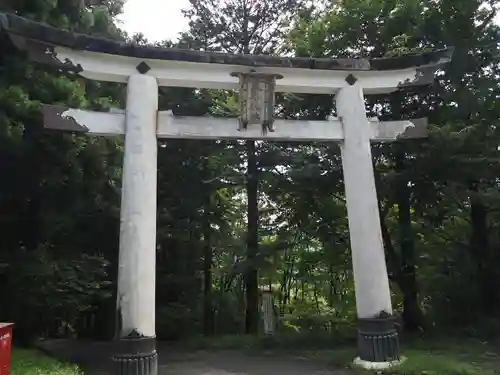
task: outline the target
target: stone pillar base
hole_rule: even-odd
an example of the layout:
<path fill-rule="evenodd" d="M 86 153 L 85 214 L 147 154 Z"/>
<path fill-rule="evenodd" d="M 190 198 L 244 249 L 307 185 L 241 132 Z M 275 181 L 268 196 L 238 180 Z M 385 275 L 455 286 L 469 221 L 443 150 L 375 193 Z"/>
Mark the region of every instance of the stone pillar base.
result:
<path fill-rule="evenodd" d="M 395 317 L 382 317 L 384 318 L 362 319 L 358 319 L 358 348 L 359 360 L 364 362 L 381 363 L 394 363 L 400 361 L 400 353 L 398 333 L 395 328 Z"/>
<path fill-rule="evenodd" d="M 115 375 L 158 375 L 158 356 L 155 347 L 155 338 L 124 338 L 117 341 L 118 349 L 112 359 L 114 363 Z"/>

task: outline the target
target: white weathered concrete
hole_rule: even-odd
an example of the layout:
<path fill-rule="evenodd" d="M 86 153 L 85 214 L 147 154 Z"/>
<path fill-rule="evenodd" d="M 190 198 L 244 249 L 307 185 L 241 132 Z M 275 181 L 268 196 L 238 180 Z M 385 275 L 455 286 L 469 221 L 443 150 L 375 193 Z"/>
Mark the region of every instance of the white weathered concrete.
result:
<path fill-rule="evenodd" d="M 144 59 L 70 49 L 62 47 L 55 47 L 56 58 L 62 62 L 70 61 L 75 65 L 80 65 L 84 71 L 78 73 L 87 78 L 100 81 L 127 82 L 128 77 L 136 71 L 136 66 L 144 60 L 152 69 L 146 74 L 157 78 L 159 86 L 222 89 L 235 90 L 239 88 L 239 79 L 230 75 L 235 72 L 248 73 L 252 68 L 256 73 L 279 74 L 284 77 L 276 82 L 276 92 L 331 94 L 348 85 L 345 79 L 351 72 L 346 70 L 332 70 L 256 67 L 248 67 L 236 65 L 201 63 Z M 417 74 L 416 68 L 388 71 L 356 71 L 352 72 L 358 80 L 358 84 L 362 86 L 367 94 L 386 93 L 395 91 L 400 83 L 414 80 Z"/>
<path fill-rule="evenodd" d="M 406 357 L 402 357 L 400 358 L 402 359 L 393 361 L 385 362 L 371 362 L 363 360 L 359 357 L 358 357 L 354 359 L 353 364 L 356 366 L 369 371 L 381 371 L 400 366 L 406 361 Z"/>
<path fill-rule="evenodd" d="M 62 113 L 61 117 L 66 118 L 72 118 L 79 124 L 88 128 L 89 130 L 87 134 L 99 136 L 112 136 L 122 134 L 125 132 L 125 111 L 115 110 L 111 112 L 99 112 L 77 109 L 68 109 Z"/>
<path fill-rule="evenodd" d="M 261 125 L 250 125 L 246 131 L 238 131 L 238 120 L 233 118 L 198 117 L 192 116 L 174 116 L 171 111 L 159 111 L 158 116 L 157 138 L 186 139 L 250 139 L 274 141 L 339 141 L 345 139 L 341 121 L 337 117 L 325 121 L 275 120 L 274 126 L 275 131 L 262 136 Z M 110 112 L 99 112 L 77 109 L 67 109 L 62 113 L 62 117 L 71 117 L 79 124 L 88 128 L 88 135 L 109 136 L 125 134 L 125 112 L 121 110 L 114 110 Z M 409 120 L 381 122 L 377 119 L 369 119 L 370 136 L 371 142 L 387 142 L 394 141 L 410 127 L 415 125 Z"/>
<path fill-rule="evenodd" d="M 125 148 L 124 157 L 121 211 L 117 309 L 121 315 L 121 337 L 126 337 L 134 330 L 141 335 L 151 337 L 155 336 L 155 288 L 156 266 L 156 220 L 157 198 L 157 140 L 156 135 L 158 100 L 158 86 L 154 77 L 137 74 L 131 75 L 128 81 L 127 98 Z"/>
<path fill-rule="evenodd" d="M 340 90 L 336 97 L 337 114 L 342 120 L 344 132 L 344 140 L 341 144 L 342 158 L 350 237 L 355 284 L 357 311 L 358 318 L 373 318 L 382 311 L 392 313 L 391 299 L 381 231 L 378 205 L 372 161 L 370 139 L 370 130 L 366 113 L 362 87 L 356 84 Z"/>
<path fill-rule="evenodd" d="M 274 141 L 339 140 L 343 138 L 341 122 L 337 120 L 329 121 L 309 121 L 275 120 L 274 124 L 275 132 L 268 132 L 264 137 L 262 134 L 262 129 L 261 125 L 249 125 L 247 130 L 238 131 L 239 124 L 237 118 L 192 117 L 184 117 L 174 116 L 171 111 L 159 112 L 158 135 L 159 138 L 207 139 L 260 139 Z"/>
<path fill-rule="evenodd" d="M 262 125 L 249 125 L 247 130 L 238 131 L 238 119 L 234 118 L 196 117 L 189 116 L 185 117 L 174 116 L 171 111 L 159 111 L 158 132 L 158 138 L 207 139 L 258 139 L 272 141 L 338 141 L 344 139 L 344 132 L 339 118 L 332 118 L 327 121 L 283 120 L 276 119 L 273 126 L 275 131 L 262 136 Z M 369 124 L 370 139 L 375 142 L 380 141 L 394 141 L 410 127 L 415 126 L 412 122 L 407 120 L 382 122 L 377 119 L 370 119 Z"/>

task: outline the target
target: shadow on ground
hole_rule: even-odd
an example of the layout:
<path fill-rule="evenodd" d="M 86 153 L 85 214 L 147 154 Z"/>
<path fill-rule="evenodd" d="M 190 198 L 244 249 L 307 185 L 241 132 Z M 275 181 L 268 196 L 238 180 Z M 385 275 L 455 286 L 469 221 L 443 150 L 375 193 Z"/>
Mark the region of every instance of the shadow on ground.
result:
<path fill-rule="evenodd" d="M 329 367 L 326 364 L 290 355 L 275 355 L 271 353 L 253 354 L 230 350 L 210 351 L 203 350 L 191 351 L 180 349 L 165 343 L 158 343 L 157 348 L 159 355 L 159 375 L 274 375 L 278 374 L 297 375 L 347 375 L 348 371 Z M 67 361 L 79 364 L 88 375 L 113 375 L 112 366 L 110 359 L 114 351 L 112 342 L 98 342 L 75 340 L 51 340 L 49 341 L 40 341 L 36 346 L 51 356 L 63 361 Z"/>

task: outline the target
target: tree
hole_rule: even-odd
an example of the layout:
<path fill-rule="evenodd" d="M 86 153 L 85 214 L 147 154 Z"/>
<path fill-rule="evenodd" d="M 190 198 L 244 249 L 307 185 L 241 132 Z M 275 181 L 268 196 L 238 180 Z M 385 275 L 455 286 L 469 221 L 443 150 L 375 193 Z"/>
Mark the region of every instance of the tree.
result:
<path fill-rule="evenodd" d="M 2 306 L 2 315 L 9 320 L 14 316 L 18 326 L 18 339 L 27 339 L 45 329 L 55 332 L 61 328 L 60 321 L 76 326 L 81 313 L 91 310 L 109 297 L 107 262 L 102 256 L 116 250 L 117 226 L 115 221 L 120 199 L 115 184 L 120 174 L 115 161 L 119 160 L 120 150 L 116 140 L 98 140 L 63 134 L 47 135 L 42 128 L 41 103 L 66 105 L 73 107 L 95 107 L 100 108 L 118 105 L 120 89 L 112 85 L 96 84 L 83 85 L 82 80 L 61 74 L 57 70 L 32 64 L 6 40 L 0 47 L 0 138 L 3 146 L 0 151 L 0 172 L 10 178 L 0 187 L 0 230 L 2 234 L 1 259 L 5 266 L 1 285 L 2 293 L 13 303 Z M 115 38 L 122 37 L 111 18 L 120 11 L 119 2 L 94 2 L 92 7 L 79 2 L 55 1 L 22 1 L 2 3 L 3 9 L 58 27 Z M 53 299 L 52 309 L 48 309 L 42 299 L 50 294 Z M 41 283 L 45 285 L 43 292 L 35 289 Z M 45 328 L 39 325 L 40 319 L 45 322 Z M 102 213 L 94 220 L 96 212 Z"/>
<path fill-rule="evenodd" d="M 432 213 L 443 219 L 443 213 L 462 216 L 464 212 L 447 211 L 451 202 L 443 199 L 447 191 L 457 192 L 460 205 L 471 214 L 471 237 L 468 245 L 459 240 L 455 245 L 448 239 L 445 246 L 449 249 L 457 246 L 471 249 L 478 266 L 483 291 L 491 297 L 480 299 L 491 304 L 492 286 L 496 284 L 484 262 L 491 264 L 489 252 L 487 215 L 480 191 L 497 183 L 487 177 L 497 169 L 491 161 L 497 159 L 496 136 L 497 109 L 489 99 L 498 83 L 497 69 L 498 27 L 493 22 L 495 11 L 493 2 L 473 1 L 355 1 L 345 0 L 315 19 L 309 14 L 303 15 L 291 35 L 291 45 L 298 55 L 331 56 L 369 56 L 373 57 L 452 46 L 456 46 L 455 59 L 430 92 L 369 99 L 368 109 L 379 108 L 373 113 L 386 118 L 417 117 L 428 116 L 436 128 L 431 134 L 430 143 L 381 146 L 375 149 L 380 199 L 383 205 L 382 227 L 392 280 L 399 286 L 404 296 L 403 318 L 407 329 L 415 329 L 422 325 L 420 307 L 424 298 L 419 298 L 416 271 L 420 269 L 420 280 L 434 280 L 418 266 L 418 249 L 429 254 L 422 246 L 421 233 L 413 235 L 415 224 L 428 221 L 444 223 Z M 431 238 L 425 238 L 426 247 L 430 248 Z M 394 239 L 391 232 L 399 232 L 399 239 Z M 393 214 L 398 217 L 397 224 L 393 224 Z M 457 254 L 451 254 L 455 265 Z"/>
<path fill-rule="evenodd" d="M 189 19 L 190 35 L 202 48 L 230 53 L 259 54 L 268 54 L 276 51 L 285 34 L 287 24 L 302 5 L 302 0 L 291 1 L 283 0 L 268 2 L 264 1 L 228 0 L 190 0 L 190 9 L 184 11 L 185 16 Z M 258 332 L 259 320 L 258 307 L 259 293 L 258 289 L 259 283 L 257 267 L 255 260 L 258 253 L 259 203 L 258 187 L 259 183 L 258 153 L 257 146 L 254 141 L 246 141 L 247 161 L 247 223 L 248 227 L 247 240 L 247 249 L 248 267 L 245 271 L 246 299 L 246 333 L 254 333 Z"/>

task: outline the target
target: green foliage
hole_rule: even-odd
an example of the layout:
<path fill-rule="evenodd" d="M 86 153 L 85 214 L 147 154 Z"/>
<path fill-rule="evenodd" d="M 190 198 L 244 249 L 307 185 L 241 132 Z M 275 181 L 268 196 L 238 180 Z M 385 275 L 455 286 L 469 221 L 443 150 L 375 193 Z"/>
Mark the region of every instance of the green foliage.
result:
<path fill-rule="evenodd" d="M 116 187 L 120 177 L 120 147 L 116 140 L 92 139 L 66 134 L 48 134 L 43 131 L 41 104 L 55 104 L 76 107 L 101 108 L 119 104 L 121 89 L 115 86 L 97 83 L 85 83 L 80 79 L 63 75 L 52 68 L 31 63 L 5 39 L 0 49 L 0 173 L 8 178 L 0 188 L 0 228 L 2 240 L 0 251 L 0 262 L 6 265 L 0 272 L 0 292 L 11 302 L 0 307 L 1 320 L 18 321 L 18 338 L 25 342 L 37 334 L 74 334 L 75 327 L 82 314 L 93 310 L 110 296 L 112 278 L 108 277 L 107 268 L 117 250 L 119 192 Z M 7 9 L 23 16 L 75 31 L 116 38 L 121 36 L 112 19 L 112 13 L 119 10 L 119 1 L 93 1 L 91 6 L 85 6 L 83 2 L 47 1 L 7 2 Z"/>
<path fill-rule="evenodd" d="M 75 365 L 59 362 L 56 360 L 48 357 L 37 351 L 16 348 L 12 348 L 10 374 L 15 375 L 31 375 L 35 374 L 42 375 L 81 375 L 84 373 Z"/>
<path fill-rule="evenodd" d="M 272 2 L 256 1 L 249 3 L 236 3 L 226 0 L 190 0 L 190 7 L 183 12 L 189 22 L 190 29 L 188 34 L 192 43 L 191 48 L 198 49 L 202 48 L 234 53 L 246 53 L 265 54 L 274 53 L 277 49 L 282 38 L 290 25 L 290 19 L 305 5 L 303 0 L 277 0 Z"/>
<path fill-rule="evenodd" d="M 491 200 L 490 189 L 497 185 L 498 108 L 490 104 L 488 92 L 498 84 L 496 48 L 500 29 L 492 22 L 496 11 L 479 1 L 449 1 L 355 1 L 345 0 L 328 10 L 300 14 L 289 38 L 288 47 L 300 56 L 388 56 L 440 47 L 455 46 L 457 51 L 453 62 L 428 93 L 370 98 L 368 109 L 379 107 L 372 113 L 384 119 L 428 116 L 433 126 L 428 142 L 382 145 L 372 148 L 377 169 L 377 182 L 382 214 L 382 227 L 390 275 L 392 280 L 396 307 L 402 311 L 405 327 L 414 329 L 423 324 L 422 313 L 427 315 L 428 326 L 453 327 L 468 325 L 499 307 L 496 289 L 496 272 L 488 267 L 496 262 L 495 204 Z M 338 225 L 339 220 L 331 217 L 330 222 L 336 223 L 328 233 L 343 234 Z M 342 187 L 338 187 L 338 180 L 330 183 L 330 197 L 335 188 L 342 196 Z M 301 105 L 319 100 L 301 96 Z M 311 112 L 318 113 L 317 107 L 311 106 Z M 297 191 L 312 189 L 298 186 Z M 297 106 L 292 101 L 290 113 Z M 325 206 L 324 198 L 317 207 Z M 339 163 L 332 167 L 340 169 Z"/>
<path fill-rule="evenodd" d="M 108 264 L 102 257 L 82 255 L 69 261 L 67 257 L 60 259 L 55 258 L 53 253 L 45 249 L 40 249 L 21 256 L 20 262 L 15 264 L 9 271 L 8 275 L 13 284 L 23 287 L 18 291 L 24 303 L 33 308 L 45 309 L 50 308 L 53 312 L 69 309 L 72 313 L 89 309 L 90 303 L 99 298 L 105 298 L 109 295 L 106 287 L 110 284 L 106 280 L 106 268 Z"/>
<path fill-rule="evenodd" d="M 6 272 L 8 284 L 3 294 L 11 303 L 2 307 L 3 313 L 19 324 L 20 339 L 23 339 L 27 329 L 31 330 L 30 334 L 36 333 L 40 335 L 63 335 L 75 330 L 78 317 L 82 314 L 93 310 L 95 305 L 111 297 L 110 282 L 107 276 L 107 262 L 101 257 L 83 254 L 72 259 L 65 257 L 58 258 L 48 249 L 43 248 L 21 255 Z"/>

